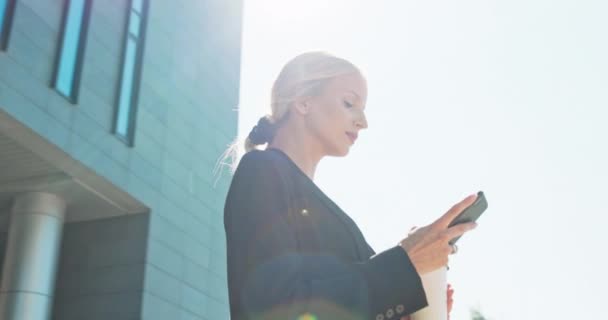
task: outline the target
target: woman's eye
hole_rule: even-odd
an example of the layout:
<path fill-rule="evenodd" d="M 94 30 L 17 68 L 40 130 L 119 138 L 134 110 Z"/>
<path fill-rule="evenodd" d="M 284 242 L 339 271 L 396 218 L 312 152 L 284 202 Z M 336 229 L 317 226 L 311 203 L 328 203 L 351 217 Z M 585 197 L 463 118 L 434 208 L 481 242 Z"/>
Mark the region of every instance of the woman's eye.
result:
<path fill-rule="evenodd" d="M 352 104 L 346 101 L 344 101 L 345 106 L 348 108 L 352 108 L 354 106 Z"/>

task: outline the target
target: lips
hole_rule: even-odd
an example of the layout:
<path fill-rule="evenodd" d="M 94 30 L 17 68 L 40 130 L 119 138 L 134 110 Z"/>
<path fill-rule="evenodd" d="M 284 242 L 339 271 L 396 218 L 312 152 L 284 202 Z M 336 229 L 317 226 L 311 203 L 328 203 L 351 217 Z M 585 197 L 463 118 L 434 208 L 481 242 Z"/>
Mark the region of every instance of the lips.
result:
<path fill-rule="evenodd" d="M 347 132 L 346 133 L 346 134 L 353 144 L 355 142 L 358 136 L 358 134 L 357 133 Z"/>

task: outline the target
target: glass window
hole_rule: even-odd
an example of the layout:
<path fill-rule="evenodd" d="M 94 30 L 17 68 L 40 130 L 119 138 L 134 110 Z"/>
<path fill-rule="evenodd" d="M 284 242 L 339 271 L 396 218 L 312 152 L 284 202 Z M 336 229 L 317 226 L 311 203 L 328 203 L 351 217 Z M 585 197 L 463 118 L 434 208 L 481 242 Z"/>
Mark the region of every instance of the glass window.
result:
<path fill-rule="evenodd" d="M 145 12 L 147 3 L 142 0 L 132 0 L 125 32 L 125 40 L 120 89 L 115 120 L 115 133 L 129 144 L 133 143 L 134 120 L 136 109 L 137 99 L 137 95 L 139 84 L 139 78 L 141 71 L 141 64 L 143 45 L 143 33 L 145 17 Z"/>
<path fill-rule="evenodd" d="M 13 14 L 15 5 L 15 0 L 0 0 L 0 50 L 5 50 L 7 46 L 10 30 L 10 26 L 12 19 Z"/>
<path fill-rule="evenodd" d="M 88 0 L 69 0 L 68 10 L 65 16 L 62 41 L 58 62 L 54 86 L 62 94 L 75 102 L 76 97 L 75 90 L 76 86 L 75 79 L 79 76 L 83 47 L 83 37 L 85 21 L 85 13 L 87 9 Z"/>
<path fill-rule="evenodd" d="M 4 23 L 7 6 L 8 5 L 7 0 L 0 0 L 0 29 L 1 27 L 3 31 L 4 29 Z"/>
<path fill-rule="evenodd" d="M 132 3 L 132 10 L 137 11 L 135 12 L 141 13 L 142 11 L 143 4 L 143 0 L 133 0 Z"/>
<path fill-rule="evenodd" d="M 117 133 L 122 136 L 127 137 L 129 136 L 129 120 L 130 116 L 129 114 L 131 102 L 130 99 L 132 90 L 136 56 L 136 42 L 130 36 L 127 41 L 124 64 L 122 75 L 121 93 L 118 110 L 118 114 L 116 128 Z"/>
<path fill-rule="evenodd" d="M 140 24 L 140 18 L 138 14 L 132 11 L 129 20 L 129 33 L 130 33 L 135 37 L 137 37 L 139 33 Z"/>

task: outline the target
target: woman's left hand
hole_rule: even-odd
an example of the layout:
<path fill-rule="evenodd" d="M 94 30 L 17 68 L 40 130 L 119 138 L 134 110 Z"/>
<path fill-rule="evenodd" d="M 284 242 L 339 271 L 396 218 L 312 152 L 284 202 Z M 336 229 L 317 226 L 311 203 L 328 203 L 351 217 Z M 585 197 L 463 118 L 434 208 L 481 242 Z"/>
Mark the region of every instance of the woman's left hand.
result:
<path fill-rule="evenodd" d="M 453 305 L 453 296 L 454 290 L 451 285 L 452 284 L 448 284 L 447 289 L 447 306 L 448 316 L 448 320 L 450 319 L 450 315 Z M 411 320 L 410 316 L 404 316 L 399 319 L 401 320 Z"/>
<path fill-rule="evenodd" d="M 448 320 L 450 319 L 450 315 L 453 305 L 453 296 L 454 290 L 451 285 L 452 284 L 448 284 L 447 289 L 447 306 L 448 316 Z"/>

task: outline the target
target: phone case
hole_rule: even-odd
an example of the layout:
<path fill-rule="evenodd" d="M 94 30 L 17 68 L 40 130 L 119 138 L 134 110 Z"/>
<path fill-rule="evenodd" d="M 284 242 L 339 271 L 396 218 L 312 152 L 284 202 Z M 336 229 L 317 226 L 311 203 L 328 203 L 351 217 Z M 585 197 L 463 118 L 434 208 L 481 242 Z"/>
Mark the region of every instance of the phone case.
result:
<path fill-rule="evenodd" d="M 482 191 L 478 191 L 478 196 L 475 202 L 461 212 L 450 224 L 448 228 L 461 223 L 472 222 L 476 221 L 481 215 L 488 207 L 487 199 Z M 451 240 L 449 243 L 453 245 L 460 237 L 460 236 Z"/>

